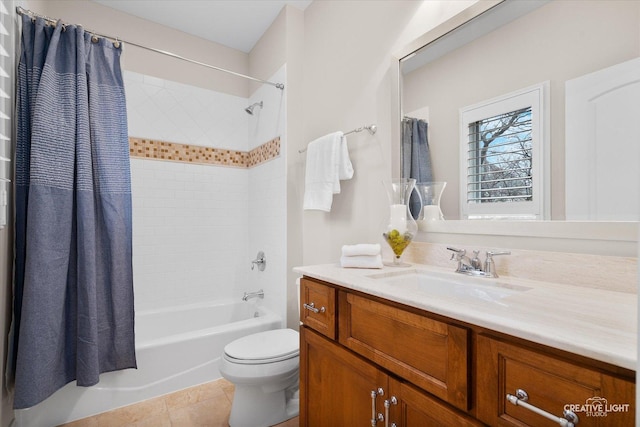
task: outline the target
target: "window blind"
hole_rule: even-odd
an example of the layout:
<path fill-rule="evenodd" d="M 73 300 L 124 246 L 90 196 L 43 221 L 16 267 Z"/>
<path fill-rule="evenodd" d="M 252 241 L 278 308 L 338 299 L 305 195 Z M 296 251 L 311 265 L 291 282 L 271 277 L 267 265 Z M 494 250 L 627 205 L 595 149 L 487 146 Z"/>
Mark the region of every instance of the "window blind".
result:
<path fill-rule="evenodd" d="M 532 200 L 533 189 L 532 166 L 532 131 L 531 106 L 469 123 L 468 130 L 467 203 L 487 203 L 528 201 Z"/>
<path fill-rule="evenodd" d="M 13 39 L 12 35 L 13 25 L 12 17 L 7 8 L 13 6 L 13 1 L 4 1 L 0 3 L 0 227 L 5 227 L 7 224 L 8 194 L 10 182 L 11 168 L 11 149 L 13 98 L 13 82 L 12 78 L 13 60 Z"/>

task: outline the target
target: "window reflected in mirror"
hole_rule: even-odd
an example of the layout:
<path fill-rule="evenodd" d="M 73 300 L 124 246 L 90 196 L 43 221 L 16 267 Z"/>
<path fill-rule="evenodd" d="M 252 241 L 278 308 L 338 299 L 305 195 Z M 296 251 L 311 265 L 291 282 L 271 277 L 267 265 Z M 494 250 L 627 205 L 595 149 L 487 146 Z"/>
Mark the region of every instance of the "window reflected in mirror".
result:
<path fill-rule="evenodd" d="M 544 193 L 544 181 L 549 179 L 545 174 L 544 151 L 548 149 L 547 132 L 544 127 L 548 121 L 543 118 L 548 116 L 545 99 L 549 83 L 545 83 L 461 109 L 460 144 L 460 201 L 463 219 L 544 219 L 544 205 L 548 199 Z"/>

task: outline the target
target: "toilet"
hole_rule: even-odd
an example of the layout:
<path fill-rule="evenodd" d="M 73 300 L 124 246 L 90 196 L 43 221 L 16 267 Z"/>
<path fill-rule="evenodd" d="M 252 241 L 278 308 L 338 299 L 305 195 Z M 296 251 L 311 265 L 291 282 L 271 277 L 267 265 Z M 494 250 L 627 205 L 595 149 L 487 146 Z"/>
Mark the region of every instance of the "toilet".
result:
<path fill-rule="evenodd" d="M 277 329 L 252 334 L 238 339 L 225 346 L 220 368 L 221 375 L 235 385 L 235 390 L 229 422 L 230 427 L 267 427 L 283 422 L 298 415 L 299 411 L 298 389 L 299 385 L 299 333 L 291 329 Z"/>

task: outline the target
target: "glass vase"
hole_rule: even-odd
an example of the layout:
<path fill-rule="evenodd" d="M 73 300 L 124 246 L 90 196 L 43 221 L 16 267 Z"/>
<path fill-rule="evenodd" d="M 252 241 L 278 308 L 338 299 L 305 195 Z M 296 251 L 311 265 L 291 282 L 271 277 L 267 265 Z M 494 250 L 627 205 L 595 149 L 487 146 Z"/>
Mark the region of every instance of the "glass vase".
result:
<path fill-rule="evenodd" d="M 403 253 L 415 236 L 417 232 L 417 224 L 410 212 L 409 207 L 410 196 L 415 187 L 416 179 L 403 178 L 384 183 L 387 193 L 389 203 L 388 216 L 384 222 L 382 235 L 387 244 L 391 247 L 394 255 L 393 262 L 384 264 L 392 266 L 407 266 L 410 264 L 402 263 L 401 258 Z"/>
<path fill-rule="evenodd" d="M 416 184 L 416 189 L 421 197 L 422 201 L 422 209 L 418 218 L 420 220 L 431 221 L 440 220 L 444 220 L 444 216 L 441 210 L 440 201 L 443 192 L 446 186 L 447 182 L 424 182 Z"/>

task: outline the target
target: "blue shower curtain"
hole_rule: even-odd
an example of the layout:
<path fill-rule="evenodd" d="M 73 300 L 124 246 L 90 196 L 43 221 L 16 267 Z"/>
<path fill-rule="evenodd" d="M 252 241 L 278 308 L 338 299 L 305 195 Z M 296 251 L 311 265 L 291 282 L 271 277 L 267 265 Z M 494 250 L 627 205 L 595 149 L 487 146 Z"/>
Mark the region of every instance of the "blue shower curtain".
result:
<path fill-rule="evenodd" d="M 125 98 L 120 65 L 121 50 L 108 40 L 93 37 L 80 27 L 58 23 L 55 27 L 46 25 L 45 21 L 22 16 L 22 51 L 18 69 L 16 167 L 16 218 L 14 290 L 14 308 L 8 372 L 15 385 L 14 408 L 26 408 L 35 405 L 69 382 L 76 380 L 78 386 L 90 386 L 98 383 L 100 373 L 136 367 L 134 339 L 134 307 L 133 303 L 131 193 Z"/>
<path fill-rule="evenodd" d="M 415 178 L 417 183 L 428 182 L 433 181 L 432 165 L 427 133 L 428 129 L 428 123 L 420 119 L 405 117 L 403 120 L 403 131 L 402 135 L 403 141 L 402 153 L 403 157 L 402 162 L 402 176 L 406 178 Z M 410 201 L 410 210 L 415 219 L 417 218 L 422 207 L 418 196 L 412 194 Z"/>

